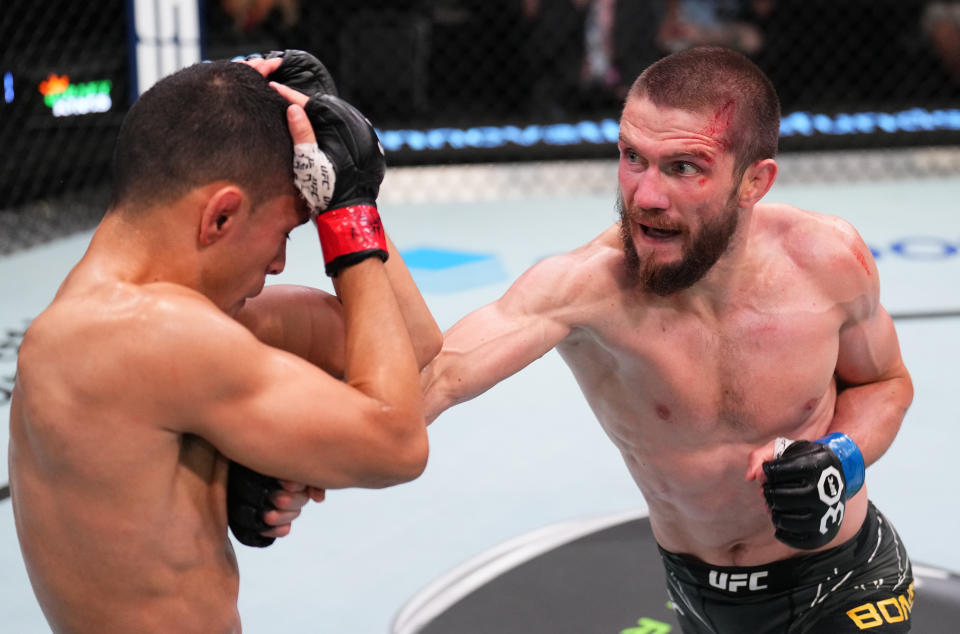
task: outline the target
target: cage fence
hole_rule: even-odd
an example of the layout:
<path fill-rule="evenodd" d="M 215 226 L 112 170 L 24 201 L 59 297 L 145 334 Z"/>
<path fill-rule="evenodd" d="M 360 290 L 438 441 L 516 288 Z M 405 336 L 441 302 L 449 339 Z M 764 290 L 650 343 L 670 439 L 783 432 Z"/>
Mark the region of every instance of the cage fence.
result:
<path fill-rule="evenodd" d="M 6 0 L 0 8 L 0 71 L 3 75 L 0 132 L 0 254 L 94 225 L 109 202 L 111 149 L 119 127 L 143 80 L 143 61 L 137 59 L 138 44 L 151 41 L 141 25 L 168 10 L 195 14 L 202 58 L 217 59 L 290 48 L 310 50 L 330 68 L 341 94 L 371 117 L 386 148 L 390 167 L 383 189 L 384 201 L 472 200 L 615 190 L 617 120 L 628 86 L 646 65 L 670 52 L 701 43 L 736 48 L 753 59 L 772 79 L 782 100 L 781 179 L 785 181 L 877 180 L 908 177 L 953 177 L 960 171 L 960 2 L 912 0 L 464 0 L 356 0 L 350 3 L 298 0 L 104 0 L 93 2 Z"/>

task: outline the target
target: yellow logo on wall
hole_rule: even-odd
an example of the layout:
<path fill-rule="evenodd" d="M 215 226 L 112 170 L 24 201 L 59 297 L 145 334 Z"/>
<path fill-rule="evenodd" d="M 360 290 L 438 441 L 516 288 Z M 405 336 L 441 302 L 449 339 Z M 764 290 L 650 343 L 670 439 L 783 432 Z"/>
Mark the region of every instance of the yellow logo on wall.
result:
<path fill-rule="evenodd" d="M 112 100 L 110 94 L 112 86 L 111 80 L 102 80 L 71 84 L 68 75 L 57 75 L 52 73 L 38 85 L 38 90 L 44 97 L 44 103 L 51 108 L 55 117 L 107 112 L 112 108 Z"/>

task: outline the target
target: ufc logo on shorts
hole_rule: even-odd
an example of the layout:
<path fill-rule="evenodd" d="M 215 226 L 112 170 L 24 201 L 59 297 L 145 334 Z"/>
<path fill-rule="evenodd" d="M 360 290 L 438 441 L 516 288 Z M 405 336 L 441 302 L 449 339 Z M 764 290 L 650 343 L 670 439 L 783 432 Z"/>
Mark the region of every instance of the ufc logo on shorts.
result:
<path fill-rule="evenodd" d="M 818 484 L 818 488 L 820 500 L 828 507 L 821 519 L 819 529 L 821 534 L 826 534 L 828 530 L 827 526 L 828 521 L 832 524 L 841 524 L 844 513 L 844 505 L 842 501 L 844 490 L 843 480 L 838 470 L 831 466 L 826 469 L 821 473 Z"/>
<path fill-rule="evenodd" d="M 767 585 L 761 582 L 762 579 L 768 576 L 768 571 L 760 571 L 752 573 L 727 573 L 711 570 L 709 573 L 709 584 L 714 587 L 729 592 L 737 592 L 742 588 L 751 591 L 755 591 L 767 589 Z"/>

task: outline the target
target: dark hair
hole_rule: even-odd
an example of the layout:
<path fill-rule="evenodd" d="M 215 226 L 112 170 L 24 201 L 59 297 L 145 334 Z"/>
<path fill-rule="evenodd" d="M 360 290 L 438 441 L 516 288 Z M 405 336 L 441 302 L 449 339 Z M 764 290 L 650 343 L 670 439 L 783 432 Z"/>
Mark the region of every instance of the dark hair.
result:
<path fill-rule="evenodd" d="M 711 112 L 718 119 L 718 123 L 728 123 L 722 141 L 736 156 L 736 171 L 738 179 L 750 164 L 762 159 L 774 157 L 777 150 L 780 122 L 780 104 L 774 87 L 765 74 L 751 61 L 739 52 L 719 47 L 696 47 L 669 55 L 649 66 L 637 79 L 631 87 L 628 98 L 646 98 L 659 107 L 668 107 L 697 112 Z"/>
<path fill-rule="evenodd" d="M 258 72 L 245 64 L 223 61 L 195 64 L 161 79 L 136 101 L 123 121 L 113 155 L 113 206 L 140 207 L 175 200 L 196 187 L 219 180 L 236 183 L 249 193 L 255 204 L 292 189 L 293 150 L 285 115 L 287 103 Z"/>

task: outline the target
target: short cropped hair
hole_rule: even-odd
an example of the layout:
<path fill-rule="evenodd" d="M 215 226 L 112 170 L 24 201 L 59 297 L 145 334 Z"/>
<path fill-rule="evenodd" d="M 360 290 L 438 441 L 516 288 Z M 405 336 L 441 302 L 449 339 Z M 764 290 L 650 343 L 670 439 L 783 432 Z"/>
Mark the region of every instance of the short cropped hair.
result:
<path fill-rule="evenodd" d="M 246 190 L 255 204 L 293 190 L 292 178 L 293 148 L 286 121 L 287 101 L 271 88 L 258 72 L 246 64 L 222 61 L 195 64 L 161 79 L 136 101 L 126 116 L 120 129 L 113 156 L 113 206 L 140 207 L 172 202 L 197 187 L 220 180 L 234 183 Z"/>
<path fill-rule="evenodd" d="M 653 63 L 634 81 L 627 98 L 646 98 L 659 107 L 667 107 L 696 112 L 709 112 L 729 123 L 721 140 L 736 158 L 735 171 L 738 179 L 750 165 L 756 161 L 776 156 L 780 124 L 780 103 L 774 87 L 766 75 L 750 60 L 739 52 L 719 47 L 696 47 L 672 54 Z"/>

